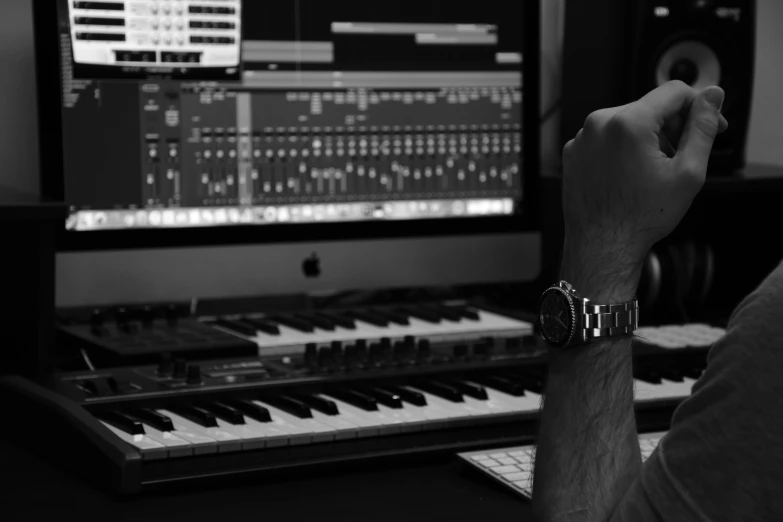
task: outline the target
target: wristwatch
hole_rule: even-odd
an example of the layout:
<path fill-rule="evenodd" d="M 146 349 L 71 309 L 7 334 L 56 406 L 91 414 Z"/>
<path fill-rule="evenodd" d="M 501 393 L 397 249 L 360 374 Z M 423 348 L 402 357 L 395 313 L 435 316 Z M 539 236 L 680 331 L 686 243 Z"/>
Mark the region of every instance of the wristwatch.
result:
<path fill-rule="evenodd" d="M 562 281 L 544 291 L 539 302 L 539 329 L 542 336 L 549 345 L 558 348 L 566 348 L 588 343 L 595 339 L 630 334 L 638 328 L 639 308 L 636 296 L 631 302 L 608 305 L 598 305 L 583 297 L 566 281 Z"/>

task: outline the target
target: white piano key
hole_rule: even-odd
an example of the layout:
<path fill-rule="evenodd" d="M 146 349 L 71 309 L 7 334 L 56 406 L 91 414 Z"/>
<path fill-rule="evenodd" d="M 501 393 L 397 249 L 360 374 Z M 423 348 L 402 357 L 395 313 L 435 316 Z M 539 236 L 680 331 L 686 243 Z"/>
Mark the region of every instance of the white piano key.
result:
<path fill-rule="evenodd" d="M 265 445 L 268 448 L 287 446 L 291 443 L 291 439 L 296 436 L 282 429 L 273 422 L 262 422 L 245 415 L 245 421 L 248 428 L 261 433 L 264 435 Z"/>
<path fill-rule="evenodd" d="M 175 434 L 180 431 L 184 431 L 211 438 L 217 442 L 218 452 L 225 452 L 238 451 L 242 449 L 241 438 L 220 428 L 210 427 L 204 427 L 198 424 L 165 409 L 159 409 L 158 412 L 169 417 L 176 428 Z"/>
<path fill-rule="evenodd" d="M 663 379 L 660 384 L 654 384 L 638 379 L 634 379 L 635 387 L 635 402 L 646 402 L 665 399 L 681 398 L 685 398 L 691 395 L 694 380 L 686 377 L 682 382 L 676 382 Z"/>
<path fill-rule="evenodd" d="M 379 411 L 369 411 L 361 409 L 334 397 L 328 396 L 327 398 L 335 402 L 338 406 L 340 412 L 348 415 L 347 420 L 353 422 L 354 417 L 363 418 L 367 422 L 371 422 L 375 423 L 381 435 L 390 434 L 395 434 L 400 433 L 402 421 L 386 415 Z"/>
<path fill-rule="evenodd" d="M 313 409 L 312 410 L 313 419 L 318 422 L 325 425 L 330 426 L 335 429 L 335 440 L 342 440 L 358 438 L 360 430 L 365 430 L 343 418 L 338 415 L 328 415 Z"/>
<path fill-rule="evenodd" d="M 471 419 L 475 419 L 492 415 L 486 408 L 476 407 L 465 402 L 458 403 L 446 400 L 417 388 L 414 385 L 409 387 L 423 394 L 429 404 L 433 404 L 445 409 L 447 409 L 457 414 L 461 414 L 462 417 L 470 417 Z"/>
<path fill-rule="evenodd" d="M 195 455 L 212 454 L 217 453 L 217 441 L 214 439 L 203 434 L 195 433 L 192 432 L 182 425 L 174 424 L 172 420 L 175 430 L 171 432 L 174 435 L 189 442 L 192 446 Z"/>
<path fill-rule="evenodd" d="M 321 394 L 315 394 L 320 398 L 334 401 L 338 406 L 341 418 L 361 428 L 358 434 L 359 437 L 368 436 L 374 436 L 379 434 L 380 432 L 379 428 L 384 425 L 384 422 L 380 419 L 357 414 L 350 408 L 343 408 L 344 403 L 336 401 L 334 398 Z"/>
<path fill-rule="evenodd" d="M 283 418 L 275 413 L 279 410 L 270 409 L 266 404 L 254 400 L 253 402 L 257 405 L 268 409 L 270 413 L 271 422 L 262 424 L 271 424 L 277 430 L 282 431 L 290 435 L 289 442 L 290 445 L 298 445 L 313 443 L 313 434 L 309 429 L 302 426 L 297 423 L 290 423 L 287 418 Z"/>
<path fill-rule="evenodd" d="M 459 409 L 448 407 L 444 407 L 440 401 L 429 401 L 429 395 L 411 386 L 402 386 L 404 388 L 421 393 L 427 402 L 426 406 L 420 407 L 426 416 L 434 420 L 442 420 L 446 421 L 446 425 L 455 425 L 462 424 L 472 416 Z"/>
<path fill-rule="evenodd" d="M 146 435 L 131 435 L 105 422 L 101 421 L 104 425 L 122 440 L 136 447 L 141 453 L 143 460 L 149 460 L 164 459 L 168 457 L 168 450 L 164 445 L 152 439 Z"/>
<path fill-rule="evenodd" d="M 167 447 L 170 457 L 192 456 L 194 452 L 194 445 L 178 436 L 170 432 L 162 432 L 153 427 L 142 422 L 144 428 L 147 436 L 151 439 Z"/>
<path fill-rule="evenodd" d="M 402 433 L 423 431 L 428 422 L 423 416 L 412 411 L 408 411 L 404 408 L 391 408 L 379 403 L 378 408 L 381 413 L 395 419 L 400 420 Z"/>
<path fill-rule="evenodd" d="M 242 338 L 256 342 L 262 354 L 287 354 L 300 352 L 307 343 L 313 342 L 326 345 L 334 341 L 350 343 L 362 339 L 372 343 L 386 336 L 394 341 L 409 335 L 432 340 L 445 341 L 456 339 L 464 340 L 486 336 L 499 335 L 505 336 L 529 334 L 533 329 L 532 324 L 478 309 L 479 321 L 464 319 L 459 322 L 443 321 L 439 323 L 431 323 L 410 317 L 408 326 L 391 323 L 384 328 L 355 319 L 356 329 L 337 327 L 332 331 L 316 328 L 310 333 L 302 332 L 279 324 L 280 335 L 272 335 L 258 331 L 255 336 L 248 336 L 224 327 L 212 325 L 213 327 Z"/>
<path fill-rule="evenodd" d="M 287 424 L 291 424 L 304 430 L 311 435 L 313 442 L 326 442 L 334 440 L 336 429 L 330 426 L 321 423 L 311 418 L 300 418 L 281 410 L 262 401 L 258 401 L 260 405 L 265 407 L 274 415 L 284 420 Z"/>
<path fill-rule="evenodd" d="M 519 413 L 536 413 L 540 410 L 541 396 L 533 391 L 526 390 L 524 396 L 514 396 L 493 388 L 484 386 L 488 396 L 494 400 L 509 404 L 514 412 Z"/>
<path fill-rule="evenodd" d="M 242 450 L 251 450 L 264 448 L 266 445 L 266 437 L 264 433 L 256 430 L 246 425 L 231 424 L 224 420 L 216 417 L 216 421 L 220 429 L 233 435 L 241 440 Z"/>

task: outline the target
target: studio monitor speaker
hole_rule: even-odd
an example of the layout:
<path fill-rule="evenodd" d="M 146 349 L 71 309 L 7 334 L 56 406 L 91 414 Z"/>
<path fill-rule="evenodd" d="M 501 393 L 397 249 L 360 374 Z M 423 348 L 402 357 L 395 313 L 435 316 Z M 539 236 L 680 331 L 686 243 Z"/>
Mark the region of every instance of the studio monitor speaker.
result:
<path fill-rule="evenodd" d="M 729 130 L 717 138 L 710 161 L 708 175 L 729 175 L 743 166 L 753 83 L 755 40 L 755 0 L 567 0 L 563 60 L 562 142 L 566 142 L 577 133 L 589 113 L 600 108 L 621 105 L 637 99 L 667 80 L 678 79 L 698 89 L 715 84 L 719 85 L 727 92 L 722 111 L 729 123 Z"/>

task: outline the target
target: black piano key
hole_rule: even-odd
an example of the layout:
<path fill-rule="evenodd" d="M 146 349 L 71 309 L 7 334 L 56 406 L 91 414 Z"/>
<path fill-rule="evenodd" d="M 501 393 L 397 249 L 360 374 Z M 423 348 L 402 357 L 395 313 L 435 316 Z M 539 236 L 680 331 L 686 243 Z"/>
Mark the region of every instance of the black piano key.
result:
<path fill-rule="evenodd" d="M 330 395 L 341 401 L 342 401 L 366 411 L 378 411 L 377 402 L 374 398 L 359 391 L 350 389 L 332 389 L 327 393 Z"/>
<path fill-rule="evenodd" d="M 102 412 L 96 415 L 96 417 L 124 432 L 133 435 L 144 435 L 145 431 L 141 422 L 137 419 L 131 416 L 118 411 L 112 411 L 108 412 Z"/>
<path fill-rule="evenodd" d="M 256 335 L 256 328 L 253 326 L 237 320 L 218 319 L 211 322 L 211 324 L 227 329 L 246 336 L 253 337 Z"/>
<path fill-rule="evenodd" d="M 303 394 L 297 394 L 295 398 L 315 410 L 330 416 L 339 415 L 339 410 L 336 403 L 328 399 L 313 395 Z"/>
<path fill-rule="evenodd" d="M 217 421 L 215 417 L 211 412 L 200 407 L 191 405 L 186 406 L 180 405 L 172 406 L 165 408 L 172 412 L 197 424 L 204 427 L 218 427 Z"/>
<path fill-rule="evenodd" d="M 315 327 L 308 323 L 292 316 L 276 315 L 268 318 L 269 320 L 304 333 L 314 333 Z"/>
<path fill-rule="evenodd" d="M 401 308 L 399 311 L 411 317 L 430 323 L 437 324 L 441 322 L 441 317 L 434 310 L 421 307 L 412 306 L 410 307 Z"/>
<path fill-rule="evenodd" d="M 350 316 L 356 319 L 375 326 L 380 327 L 388 327 L 390 321 L 383 317 L 377 314 L 370 311 L 364 311 L 356 310 L 348 312 Z"/>
<path fill-rule="evenodd" d="M 681 367 L 682 375 L 685 377 L 692 379 L 699 379 L 704 370 L 693 366 L 686 366 L 682 368 Z"/>
<path fill-rule="evenodd" d="M 670 381 L 679 382 L 683 382 L 683 374 L 681 370 L 675 367 L 663 366 L 656 368 L 661 377 Z"/>
<path fill-rule="evenodd" d="M 276 336 L 280 334 L 280 330 L 278 326 L 270 322 L 261 319 L 253 318 L 243 318 L 241 321 L 253 327 L 257 330 L 267 334 Z"/>
<path fill-rule="evenodd" d="M 413 385 L 417 388 L 452 402 L 465 402 L 461 392 L 456 388 L 439 381 L 422 379 L 414 382 Z"/>
<path fill-rule="evenodd" d="M 462 316 L 458 311 L 454 310 L 449 307 L 440 305 L 429 305 L 422 308 L 433 310 L 431 311 L 435 312 L 439 316 L 444 319 L 451 322 L 461 322 Z"/>
<path fill-rule="evenodd" d="M 445 308 L 448 308 L 460 314 L 463 319 L 466 319 L 476 321 L 480 319 L 479 313 L 475 310 L 464 306 L 448 306 L 444 305 Z"/>
<path fill-rule="evenodd" d="M 472 377 L 473 380 L 482 384 L 488 387 L 513 396 L 525 396 L 525 388 L 523 384 L 512 379 L 509 379 L 502 376 L 494 375 L 482 375 L 478 376 Z"/>
<path fill-rule="evenodd" d="M 379 403 L 390 408 L 399 409 L 403 408 L 402 399 L 400 395 L 382 388 L 373 387 L 362 388 L 362 392 L 372 397 Z"/>
<path fill-rule="evenodd" d="M 208 402 L 201 404 L 202 408 L 208 411 L 217 417 L 231 424 L 238 425 L 242 425 L 246 423 L 242 412 L 230 405 L 223 402 L 215 401 L 217 402 Z"/>
<path fill-rule="evenodd" d="M 295 315 L 296 318 L 304 321 L 315 327 L 328 331 L 334 331 L 337 325 L 335 321 L 326 317 L 317 314 L 309 313 L 300 313 Z"/>
<path fill-rule="evenodd" d="M 636 368 L 633 372 L 635 378 L 651 384 L 661 384 L 661 377 L 658 372 L 651 368 Z"/>
<path fill-rule="evenodd" d="M 465 395 L 480 400 L 488 400 L 488 396 L 483 386 L 471 382 L 454 379 L 450 379 L 443 382 L 455 388 Z"/>
<path fill-rule="evenodd" d="M 308 405 L 295 398 L 288 396 L 270 396 L 261 397 L 260 400 L 284 411 L 300 418 L 312 418 L 312 413 Z"/>
<path fill-rule="evenodd" d="M 129 414 L 152 427 L 163 432 L 170 432 L 174 430 L 173 423 L 169 417 L 151 409 L 140 408 L 129 411 Z"/>
<path fill-rule="evenodd" d="M 527 373 L 519 372 L 510 374 L 514 379 L 522 384 L 526 389 L 538 394 L 544 394 L 546 387 L 546 383 L 544 377 Z"/>
<path fill-rule="evenodd" d="M 226 401 L 226 403 L 243 413 L 246 416 L 260 422 L 271 422 L 272 420 L 271 415 L 268 409 L 250 400 L 238 399 L 236 400 L 232 400 Z"/>
<path fill-rule="evenodd" d="M 393 393 L 399 395 L 402 400 L 408 403 L 418 406 L 426 406 L 427 404 L 426 397 L 421 393 L 406 387 L 396 387 L 392 386 L 387 389 Z"/>
<path fill-rule="evenodd" d="M 342 328 L 354 330 L 356 329 L 356 325 L 355 320 L 348 316 L 342 313 L 334 312 L 319 312 L 312 315 L 322 317 L 333 322 L 338 326 Z"/>
<path fill-rule="evenodd" d="M 396 325 L 407 326 L 411 324 L 407 316 L 403 314 L 396 311 L 384 309 L 372 309 L 371 312 L 378 315 L 391 323 L 398 324 Z"/>

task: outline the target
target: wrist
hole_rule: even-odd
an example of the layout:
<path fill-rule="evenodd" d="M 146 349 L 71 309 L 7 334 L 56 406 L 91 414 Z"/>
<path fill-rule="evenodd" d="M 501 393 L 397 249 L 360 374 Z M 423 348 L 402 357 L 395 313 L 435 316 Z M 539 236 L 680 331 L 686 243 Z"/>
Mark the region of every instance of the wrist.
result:
<path fill-rule="evenodd" d="M 598 242 L 587 244 L 565 243 L 561 271 L 561 278 L 569 282 L 581 295 L 597 304 L 613 304 L 629 302 L 635 297 L 643 265 L 643 259 L 628 255 L 621 248 Z"/>

